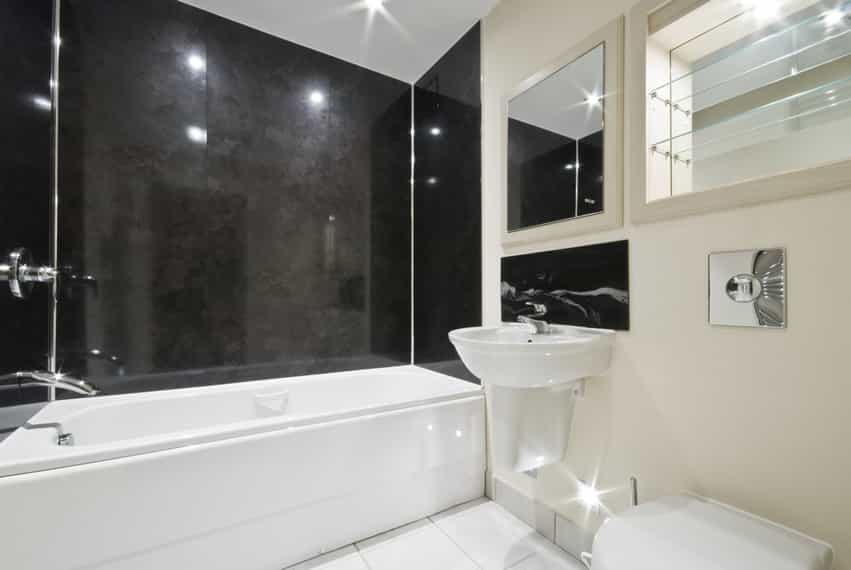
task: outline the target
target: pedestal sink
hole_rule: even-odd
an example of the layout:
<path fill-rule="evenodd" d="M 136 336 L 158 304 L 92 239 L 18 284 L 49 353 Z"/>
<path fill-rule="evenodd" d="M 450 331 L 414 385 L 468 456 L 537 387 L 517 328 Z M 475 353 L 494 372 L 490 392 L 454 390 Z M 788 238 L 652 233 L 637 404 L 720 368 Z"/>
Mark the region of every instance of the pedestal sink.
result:
<path fill-rule="evenodd" d="M 536 334 L 533 328 L 524 324 L 505 324 L 498 327 L 474 327 L 455 330 L 449 333 L 449 337 L 464 363 L 472 373 L 487 384 L 516 388 L 535 388 L 554 387 L 605 373 L 610 366 L 614 331 L 609 330 L 557 325 L 550 325 L 550 333 Z"/>
<path fill-rule="evenodd" d="M 506 471 L 536 475 L 539 468 L 562 460 L 565 453 L 578 386 L 587 378 L 604 374 L 610 367 L 615 331 L 556 325 L 550 325 L 547 334 L 535 333 L 533 327 L 523 324 L 505 324 L 497 327 L 477 327 L 454 330 L 448 336 L 468 369 L 484 382 L 487 392 L 490 424 L 492 432 L 493 475 L 498 478 Z"/>

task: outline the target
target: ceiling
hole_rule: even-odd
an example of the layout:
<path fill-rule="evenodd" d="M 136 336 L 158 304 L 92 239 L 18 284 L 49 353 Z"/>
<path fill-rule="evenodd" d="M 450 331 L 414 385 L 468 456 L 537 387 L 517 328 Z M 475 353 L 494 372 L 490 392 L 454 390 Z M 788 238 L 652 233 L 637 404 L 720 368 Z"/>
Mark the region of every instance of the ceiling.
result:
<path fill-rule="evenodd" d="M 385 0 L 382 7 L 376 10 L 368 8 L 365 0 L 181 0 L 188 4 L 265 32 L 410 83 L 418 79 L 471 27 L 488 13 L 500 0 Z"/>
<path fill-rule="evenodd" d="M 528 124 L 578 140 L 602 129 L 602 107 L 597 104 L 589 104 L 588 99 L 589 95 L 602 95 L 604 91 L 604 46 L 599 46 L 572 62 L 557 72 L 511 100 L 509 104 L 509 116 Z"/>

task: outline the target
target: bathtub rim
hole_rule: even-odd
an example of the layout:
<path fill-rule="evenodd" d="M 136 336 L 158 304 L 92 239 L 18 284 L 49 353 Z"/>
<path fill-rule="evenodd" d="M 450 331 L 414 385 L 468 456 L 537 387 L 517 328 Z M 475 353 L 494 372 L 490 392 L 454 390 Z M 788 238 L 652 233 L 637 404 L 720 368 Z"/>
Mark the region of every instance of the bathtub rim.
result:
<path fill-rule="evenodd" d="M 107 396 L 94 400 L 69 400 L 53 402 L 44 407 L 26 423 L 0 442 L 0 479 L 102 462 L 255 436 L 293 429 L 298 429 L 442 404 L 484 398 L 483 387 L 452 377 L 412 365 L 404 366 L 260 380 L 153 392 Z M 429 397 L 348 409 L 322 414 L 283 416 L 219 424 L 212 427 L 168 433 L 96 444 L 63 447 L 55 444 L 59 415 L 67 419 L 94 407 L 109 407 L 126 402 L 187 398 L 195 394 L 212 391 L 230 392 L 326 378 L 394 372 L 413 372 L 419 375 L 453 381 L 458 389 L 452 392 Z M 6 450 L 23 452 L 8 459 L 3 457 Z M 50 453 L 31 453 L 46 450 Z"/>

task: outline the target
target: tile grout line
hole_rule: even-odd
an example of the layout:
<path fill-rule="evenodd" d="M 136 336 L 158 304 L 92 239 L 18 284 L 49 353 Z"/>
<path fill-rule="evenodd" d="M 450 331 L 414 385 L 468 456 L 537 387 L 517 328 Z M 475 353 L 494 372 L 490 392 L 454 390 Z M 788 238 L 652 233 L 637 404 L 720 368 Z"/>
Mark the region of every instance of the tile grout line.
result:
<path fill-rule="evenodd" d="M 431 516 L 427 518 L 433 527 L 434 526 L 438 531 L 449 539 L 474 565 L 477 568 L 484 570 L 480 564 L 474 559 L 472 557 L 463 547 L 454 540 L 452 536 L 443 529 L 437 524 L 434 521 Z"/>
<path fill-rule="evenodd" d="M 372 570 L 372 569 L 367 559 L 366 559 L 357 543 L 352 543 L 352 545 L 358 555 L 358 556 L 363 563 L 363 564 L 368 570 Z"/>
<path fill-rule="evenodd" d="M 522 563 L 538 555 L 536 552 L 531 552 L 510 566 L 506 568 L 506 570 L 510 570 L 517 567 L 518 566 Z"/>

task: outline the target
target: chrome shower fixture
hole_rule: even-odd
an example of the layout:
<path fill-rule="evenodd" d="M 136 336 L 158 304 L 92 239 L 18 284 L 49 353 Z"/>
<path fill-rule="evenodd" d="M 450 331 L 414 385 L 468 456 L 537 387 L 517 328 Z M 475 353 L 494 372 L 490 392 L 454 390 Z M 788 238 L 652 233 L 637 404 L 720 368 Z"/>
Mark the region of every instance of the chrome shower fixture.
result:
<path fill-rule="evenodd" d="M 50 283 L 56 278 L 57 272 L 55 268 L 47 266 L 33 266 L 31 255 L 26 248 L 17 248 L 8 254 L 4 263 L 0 263 L 0 281 L 8 281 L 10 290 L 13 296 L 20 299 L 28 298 L 34 283 Z"/>

